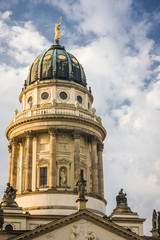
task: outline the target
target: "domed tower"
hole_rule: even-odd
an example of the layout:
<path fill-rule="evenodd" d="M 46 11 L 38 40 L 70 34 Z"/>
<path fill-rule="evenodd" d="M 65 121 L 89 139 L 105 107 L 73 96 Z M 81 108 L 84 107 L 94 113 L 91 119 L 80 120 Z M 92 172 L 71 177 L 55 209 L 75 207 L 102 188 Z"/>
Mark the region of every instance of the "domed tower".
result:
<path fill-rule="evenodd" d="M 21 108 L 20 114 L 16 111 L 11 123 L 6 130 L 6 135 L 9 141 L 10 160 L 9 167 L 9 181 L 12 187 L 17 189 L 17 194 L 16 201 L 21 208 L 31 214 L 42 215 L 67 215 L 77 211 L 77 206 L 76 202 L 77 196 L 76 184 L 80 171 L 84 173 L 84 178 L 87 182 L 86 188 L 87 206 L 88 209 L 102 216 L 105 215 L 105 208 L 106 202 L 104 198 L 103 173 L 103 161 L 102 157 L 103 143 L 107 133 L 101 123 L 100 118 L 95 115 L 95 110 L 92 108 L 93 98 L 91 91 L 86 88 L 86 77 L 82 66 L 74 56 L 66 51 L 64 47 L 59 44 L 59 29 L 60 23 L 56 25 L 55 43 L 47 51 L 36 58 L 30 68 L 27 80 L 23 89 L 19 97 Z"/>

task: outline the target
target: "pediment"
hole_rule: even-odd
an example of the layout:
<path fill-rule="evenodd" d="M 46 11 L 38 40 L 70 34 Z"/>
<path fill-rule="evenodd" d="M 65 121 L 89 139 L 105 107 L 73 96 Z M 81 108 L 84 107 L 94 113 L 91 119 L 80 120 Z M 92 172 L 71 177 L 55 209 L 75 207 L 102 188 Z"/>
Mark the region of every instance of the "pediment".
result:
<path fill-rule="evenodd" d="M 56 162 L 59 164 L 65 164 L 66 165 L 71 164 L 71 162 L 68 158 L 64 157 L 60 157 L 62 158 L 58 158 Z"/>
<path fill-rule="evenodd" d="M 120 240 L 129 239 L 127 240 L 134 239 L 141 240 L 144 238 L 112 222 L 107 218 L 103 218 L 96 215 L 86 210 L 82 210 L 78 212 L 67 216 L 60 219 L 56 221 L 51 222 L 35 229 L 14 238 L 12 240 L 25 239 L 34 239 L 38 240 L 47 239 L 53 239 L 64 240 L 64 235 L 66 240 L 103 240 Z"/>

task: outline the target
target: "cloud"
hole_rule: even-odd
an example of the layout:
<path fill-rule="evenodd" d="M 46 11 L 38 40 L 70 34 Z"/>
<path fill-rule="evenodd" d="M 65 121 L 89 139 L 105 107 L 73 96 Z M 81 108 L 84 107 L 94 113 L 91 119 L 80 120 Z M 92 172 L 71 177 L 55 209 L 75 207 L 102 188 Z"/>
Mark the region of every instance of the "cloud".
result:
<path fill-rule="evenodd" d="M 159 124 L 160 120 L 159 95 L 159 73 L 160 69 L 155 64 L 159 59 L 154 41 L 147 37 L 154 23 L 147 21 L 147 15 L 137 18 L 132 8 L 132 1 L 123 1 L 124 4 L 119 4 L 119 1 L 100 1 L 100 3 L 81 0 L 78 4 L 70 3 L 70 10 L 68 4 L 61 1 L 60 7 L 67 13 L 67 17 L 77 21 L 77 32 L 82 33 L 88 36 L 92 33 L 96 35 L 89 44 L 80 47 L 75 45 L 69 46 L 69 51 L 73 53 L 84 67 L 87 77 L 89 86 L 92 86 L 93 94 L 95 99 L 94 104 L 97 109 L 97 114 L 101 115 L 103 124 L 108 131 L 108 135 L 105 144 L 104 160 L 105 162 L 104 169 L 105 175 L 105 191 L 108 202 L 108 215 L 113 210 L 113 194 L 116 195 L 122 186 L 127 192 L 129 197 L 129 204 L 134 211 L 138 211 L 141 217 L 147 217 L 146 229 L 150 229 L 151 220 L 150 216 L 153 208 L 158 208 L 160 199 L 159 188 L 160 179 L 159 174 L 159 167 L 160 157 L 159 153 L 160 131 Z M 46 0 L 54 5 L 59 4 L 56 1 Z"/>
<path fill-rule="evenodd" d="M 1 13 L 0 24 L 0 31 L 1 47 L 2 45 L 0 52 L 3 53 L 5 52 L 5 57 L 8 61 L 7 57 L 16 60 L 17 63 L 22 64 L 30 64 L 34 61 L 33 60 L 38 56 L 36 55 L 41 53 L 50 46 L 50 42 L 43 36 L 38 32 L 36 28 L 31 21 L 23 22 L 19 22 L 19 24 L 15 23 L 17 22 L 11 24 L 11 20 L 10 17 L 13 13 L 9 11 L 7 11 L 2 14 Z"/>
<path fill-rule="evenodd" d="M 66 49 L 78 58 L 82 64 L 87 75 L 88 85 L 92 87 L 94 98 L 94 105 L 97 110 L 97 115 L 101 115 L 103 124 L 108 131 L 108 135 L 105 141 L 104 158 L 105 188 L 105 195 L 108 202 L 107 214 L 110 214 L 115 205 L 114 198 L 122 186 L 127 193 L 129 206 L 142 217 L 148 217 L 147 229 L 149 229 L 150 219 L 150 215 L 153 208 L 159 208 L 159 201 L 160 197 L 159 190 L 160 176 L 159 178 L 160 162 L 159 148 L 160 136 L 160 130 L 159 126 L 160 118 L 159 94 L 160 88 L 159 80 L 160 72 L 159 64 L 160 58 L 157 52 L 154 40 L 148 38 L 148 34 L 155 23 L 147 21 L 147 14 L 139 17 L 132 7 L 133 1 L 129 0 L 117 1 L 102 0 L 96 1 L 86 0 L 75 1 L 71 0 L 67 1 L 61 0 L 46 0 L 44 1 L 55 9 L 60 8 L 68 21 L 72 22 L 72 27 L 66 25 L 63 34 L 69 38 L 68 44 Z M 11 23 L 11 12 L 7 12 L 1 14 L 0 21 L 0 33 L 1 45 L 0 54 L 4 56 L 4 63 L 0 65 L 1 80 L 3 84 L 0 92 L 4 115 L 3 119 L 12 119 L 7 115 L 6 106 L 10 106 L 12 113 L 18 104 L 18 100 L 11 101 L 16 99 L 22 85 L 22 81 L 26 78 L 28 66 L 36 57 L 47 49 L 50 43 L 43 35 L 38 32 L 35 25 L 31 21 L 23 22 L 15 22 Z M 11 59 L 16 62 L 16 66 L 10 61 L 7 59 Z M 83 41 L 83 37 L 90 40 L 88 41 Z M 34 3 L 39 4 L 39 0 Z M 4 140 L 4 147 L 6 143 Z"/>

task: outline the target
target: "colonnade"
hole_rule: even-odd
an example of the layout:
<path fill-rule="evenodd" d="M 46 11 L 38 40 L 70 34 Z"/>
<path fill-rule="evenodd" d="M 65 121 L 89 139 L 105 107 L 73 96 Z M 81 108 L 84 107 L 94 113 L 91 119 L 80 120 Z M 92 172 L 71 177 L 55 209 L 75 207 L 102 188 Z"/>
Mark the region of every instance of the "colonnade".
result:
<path fill-rule="evenodd" d="M 103 173 L 103 144 L 99 141 L 97 137 L 90 136 L 91 148 L 91 179 L 92 193 L 96 195 L 101 195 L 99 196 L 104 197 Z M 26 192 L 35 190 L 37 188 L 33 186 L 32 178 L 32 169 L 33 163 L 36 164 L 36 162 L 33 158 L 36 156 L 33 156 L 33 139 L 37 135 L 32 131 L 25 131 L 26 143 L 26 155 L 25 174 L 24 191 Z M 48 185 L 49 183 L 49 189 L 56 189 L 57 185 L 57 181 L 56 150 L 57 152 L 56 145 L 57 137 L 58 133 L 56 129 L 49 129 L 50 142 L 49 143 L 49 179 Z M 18 137 L 13 137 L 8 148 L 10 153 L 9 170 L 9 178 L 8 180 L 12 186 L 16 189 L 17 187 L 17 167 L 18 151 L 20 140 Z M 80 170 L 81 155 L 80 150 L 80 139 L 83 133 L 82 131 L 76 130 L 72 132 L 72 134 L 74 141 L 73 146 L 74 144 L 74 161 L 73 159 L 74 165 L 74 178 L 73 180 L 75 185 L 79 176 Z M 36 184 L 36 179 L 33 183 Z"/>

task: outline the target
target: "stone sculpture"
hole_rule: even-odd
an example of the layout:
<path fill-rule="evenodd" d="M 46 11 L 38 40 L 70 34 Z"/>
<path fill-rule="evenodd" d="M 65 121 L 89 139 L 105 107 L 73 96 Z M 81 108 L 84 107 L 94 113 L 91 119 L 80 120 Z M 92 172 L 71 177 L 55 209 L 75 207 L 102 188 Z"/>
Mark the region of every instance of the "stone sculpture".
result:
<path fill-rule="evenodd" d="M 127 197 L 126 199 L 127 194 L 125 193 L 123 193 L 123 189 L 122 188 L 116 198 L 117 204 L 118 205 L 122 203 L 123 204 L 127 204 Z"/>
<path fill-rule="evenodd" d="M 7 183 L 7 187 L 4 193 L 4 194 L 1 204 L 3 206 L 12 206 L 17 207 L 17 203 L 15 201 L 16 194 L 17 190 L 14 189 L 10 184 L 11 183 Z"/>

